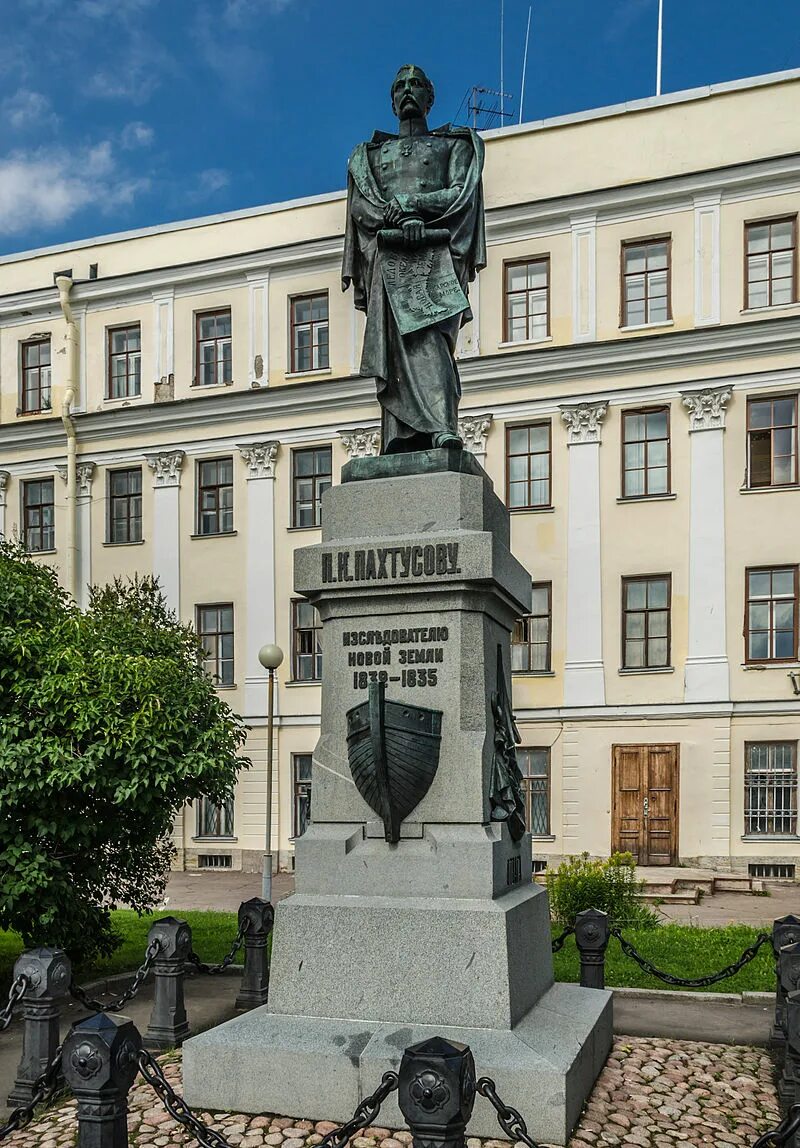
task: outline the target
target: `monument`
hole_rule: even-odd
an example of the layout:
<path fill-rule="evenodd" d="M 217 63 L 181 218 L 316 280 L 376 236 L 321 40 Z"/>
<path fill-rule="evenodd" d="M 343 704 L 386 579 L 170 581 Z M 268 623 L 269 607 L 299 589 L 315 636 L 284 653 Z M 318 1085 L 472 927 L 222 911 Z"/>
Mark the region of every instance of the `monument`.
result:
<path fill-rule="evenodd" d="M 564 1144 L 611 1046 L 611 994 L 554 982 L 547 894 L 532 882 L 532 858 L 514 749 L 518 737 L 510 704 L 510 635 L 515 619 L 530 609 L 531 577 L 510 552 L 509 515 L 484 471 L 458 438 L 458 373 L 454 355 L 456 334 L 468 315 L 467 286 L 484 262 L 481 140 L 468 130 L 426 127 L 434 89 L 420 68 L 402 67 L 391 89 L 400 135 L 377 134 L 351 156 L 343 279 L 367 314 L 362 372 L 375 375 L 382 414 L 382 454 L 347 463 L 340 484 L 324 494 L 322 542 L 295 552 L 295 589 L 318 607 L 323 625 L 322 713 L 313 771 L 314 821 L 296 844 L 296 893 L 276 906 L 269 1004 L 188 1041 L 184 1047 L 184 1085 L 190 1105 L 345 1121 L 408 1046 L 437 1034 L 470 1045 L 479 1072 L 495 1079 L 500 1094 L 521 1109 L 536 1140 Z M 474 1135 L 495 1136 L 495 1112 L 479 1099 L 470 1128 Z M 380 1113 L 382 1127 L 402 1122 L 394 1096 Z"/>

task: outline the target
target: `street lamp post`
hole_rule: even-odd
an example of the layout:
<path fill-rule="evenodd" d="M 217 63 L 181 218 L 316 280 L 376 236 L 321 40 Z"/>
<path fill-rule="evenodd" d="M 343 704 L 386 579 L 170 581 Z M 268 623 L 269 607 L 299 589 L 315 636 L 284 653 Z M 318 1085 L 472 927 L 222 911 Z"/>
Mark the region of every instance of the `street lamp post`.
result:
<path fill-rule="evenodd" d="M 262 647 L 259 651 L 258 657 L 261 664 L 268 672 L 267 752 L 266 767 L 266 810 L 265 851 L 263 859 L 262 884 L 262 900 L 272 902 L 272 875 L 273 867 L 271 835 L 273 757 L 274 699 L 274 686 L 275 672 L 282 662 L 285 655 L 278 645 L 269 644 Z"/>

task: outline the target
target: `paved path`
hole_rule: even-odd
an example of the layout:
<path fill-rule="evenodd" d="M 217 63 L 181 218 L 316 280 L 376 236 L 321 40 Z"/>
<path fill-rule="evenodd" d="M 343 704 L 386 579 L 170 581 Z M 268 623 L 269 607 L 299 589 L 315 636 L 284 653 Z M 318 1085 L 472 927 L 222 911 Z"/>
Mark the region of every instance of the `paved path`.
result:
<path fill-rule="evenodd" d="M 261 895 L 261 875 L 241 872 L 196 872 L 174 872 L 170 874 L 165 893 L 165 902 L 170 914 L 179 909 L 190 910 L 216 910 L 236 912 L 242 901 Z M 279 873 L 273 877 L 273 904 L 294 892 L 294 873 Z"/>

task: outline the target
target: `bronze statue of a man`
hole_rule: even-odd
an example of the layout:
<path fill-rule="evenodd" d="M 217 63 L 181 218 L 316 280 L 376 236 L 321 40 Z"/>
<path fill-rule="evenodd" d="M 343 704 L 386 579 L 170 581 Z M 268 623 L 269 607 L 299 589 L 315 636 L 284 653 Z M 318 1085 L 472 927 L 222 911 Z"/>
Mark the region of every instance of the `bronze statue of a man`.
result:
<path fill-rule="evenodd" d="M 447 126 L 430 131 L 426 118 L 434 101 L 434 87 L 421 68 L 407 64 L 399 69 L 391 90 L 393 109 L 399 120 L 399 135 L 376 132 L 369 142 L 358 145 L 349 160 L 347 218 L 342 275 L 344 290 L 354 283 L 356 307 L 368 314 L 360 372 L 377 378 L 377 395 L 382 411 L 382 454 L 450 445 L 461 446 L 457 415 L 461 388 L 454 355 L 459 328 L 472 318 L 467 298 L 468 284 L 486 264 L 482 189 L 483 143 L 472 129 Z"/>

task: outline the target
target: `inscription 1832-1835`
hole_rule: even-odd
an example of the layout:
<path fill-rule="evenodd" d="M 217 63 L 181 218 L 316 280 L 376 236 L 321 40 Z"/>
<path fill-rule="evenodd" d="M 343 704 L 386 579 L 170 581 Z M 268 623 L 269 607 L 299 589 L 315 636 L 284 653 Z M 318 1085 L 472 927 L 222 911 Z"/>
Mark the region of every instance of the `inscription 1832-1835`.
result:
<path fill-rule="evenodd" d="M 462 573 L 458 563 L 459 543 L 442 543 L 338 550 L 321 555 L 322 569 L 322 580 L 324 584 L 453 576 Z"/>
<path fill-rule="evenodd" d="M 342 645 L 347 648 L 347 666 L 353 670 L 353 688 L 357 690 L 367 689 L 371 682 L 396 683 L 405 688 L 433 687 L 439 684 L 439 674 L 445 663 L 445 649 L 450 637 L 447 626 L 416 626 L 354 631 L 345 631 L 342 636 Z"/>

